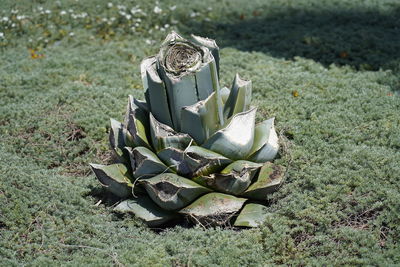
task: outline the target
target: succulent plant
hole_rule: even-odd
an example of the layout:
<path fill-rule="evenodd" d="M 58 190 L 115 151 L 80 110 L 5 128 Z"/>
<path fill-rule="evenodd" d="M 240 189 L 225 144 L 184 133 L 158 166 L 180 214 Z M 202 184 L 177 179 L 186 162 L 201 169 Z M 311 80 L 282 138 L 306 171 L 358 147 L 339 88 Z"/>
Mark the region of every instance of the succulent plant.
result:
<path fill-rule="evenodd" d="M 141 64 L 141 70 L 146 102 L 129 97 L 124 123 L 111 119 L 110 144 L 117 158 L 117 163 L 108 165 L 91 164 L 92 170 L 103 185 L 114 194 L 124 199 L 115 207 L 115 211 L 132 213 L 150 226 L 157 226 L 172 220 L 185 217 L 203 225 L 229 225 L 255 227 L 259 225 L 268 214 L 265 205 L 268 194 L 276 190 L 282 181 L 284 168 L 271 162 L 276 157 L 279 148 L 277 135 L 274 126 L 274 117 L 255 125 L 256 108 L 251 107 L 252 82 L 242 79 L 236 74 L 231 89 L 219 87 L 219 50 L 214 40 L 192 35 L 192 40 L 188 41 L 173 31 L 165 39 L 158 54 L 143 60 Z"/>

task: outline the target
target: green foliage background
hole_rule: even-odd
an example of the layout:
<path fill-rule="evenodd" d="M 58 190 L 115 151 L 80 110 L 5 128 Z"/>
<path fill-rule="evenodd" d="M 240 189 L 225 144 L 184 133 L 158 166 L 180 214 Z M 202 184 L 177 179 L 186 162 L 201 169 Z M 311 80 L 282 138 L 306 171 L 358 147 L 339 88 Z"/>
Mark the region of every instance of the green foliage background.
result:
<path fill-rule="evenodd" d="M 400 14 L 400 3 L 396 0 L 330 0 L 210 1 L 129 1 L 113 2 L 112 8 L 104 1 L 1 1 L 0 20 L 5 16 L 21 24 L 12 27 L 0 23 L 0 30 L 4 35 L 0 44 L 0 266 L 44 266 L 48 265 L 95 266 L 192 266 L 329 265 L 400 265 Z M 282 188 L 269 198 L 271 215 L 261 228 L 248 230 L 188 228 L 177 226 L 160 231 L 151 230 L 132 217 L 121 218 L 112 213 L 101 189 L 88 167 L 89 162 L 105 163 L 109 160 L 107 133 L 110 117 L 121 119 L 124 112 L 128 93 L 143 99 L 139 69 L 140 60 L 156 52 L 159 44 L 171 28 L 185 34 L 193 33 L 214 38 L 221 47 L 221 84 L 229 86 L 236 72 L 253 81 L 254 105 L 259 106 L 258 119 L 275 116 L 278 129 L 289 146 L 289 153 L 278 159 L 279 163 L 289 167 L 287 178 Z M 143 11 L 140 24 L 131 30 L 132 22 L 119 13 L 119 4 L 129 8 L 138 5 Z M 69 8 L 75 13 L 87 12 L 83 19 L 64 19 L 58 13 Z M 38 7 L 51 11 L 51 15 L 39 15 Z M 115 23 L 103 23 L 101 19 L 115 16 Z M 12 9 L 29 17 L 18 20 Z M 153 9 L 157 5 L 163 12 Z"/>

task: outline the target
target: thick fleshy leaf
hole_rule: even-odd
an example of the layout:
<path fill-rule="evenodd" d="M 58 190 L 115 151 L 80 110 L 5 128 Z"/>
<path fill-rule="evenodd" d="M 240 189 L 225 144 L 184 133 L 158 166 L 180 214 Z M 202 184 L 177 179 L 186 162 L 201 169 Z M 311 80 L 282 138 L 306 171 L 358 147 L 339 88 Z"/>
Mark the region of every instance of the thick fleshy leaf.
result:
<path fill-rule="evenodd" d="M 278 152 L 279 148 L 278 137 L 274 125 L 274 119 L 276 118 L 271 118 L 261 123 L 256 125 L 255 129 L 253 146 L 247 158 L 252 161 L 259 162 L 264 162 L 273 160 L 276 156 Z"/>
<path fill-rule="evenodd" d="M 200 176 L 193 179 L 200 184 L 210 187 L 218 191 L 229 194 L 238 195 L 242 193 L 247 189 L 251 182 L 254 176 L 262 165 L 254 162 L 240 160 L 232 163 L 225 168 L 219 173 L 214 173 L 210 175 L 206 176 Z"/>
<path fill-rule="evenodd" d="M 220 89 L 220 93 L 221 99 L 223 104 L 225 104 L 228 98 L 230 93 L 230 89 L 226 88 L 228 87 L 224 87 Z"/>
<path fill-rule="evenodd" d="M 249 152 L 253 145 L 255 117 L 256 112 L 256 108 L 251 109 L 251 110 L 234 115 L 226 127 L 218 131 L 207 140 L 206 139 L 205 143 L 201 146 L 207 149 L 214 151 L 229 158 L 234 159 L 243 159 Z"/>
<path fill-rule="evenodd" d="M 135 156 L 133 153 L 133 149 L 135 148 L 129 147 L 124 147 L 123 151 L 125 155 L 126 154 L 129 160 L 128 164 L 129 162 L 131 172 L 134 173 L 136 167 L 136 163 Z"/>
<path fill-rule="evenodd" d="M 105 187 L 111 192 L 116 195 L 122 198 L 128 197 L 132 195 L 132 178 L 127 167 L 123 164 L 102 165 L 98 164 L 90 164 L 92 170 L 100 182 Z"/>
<path fill-rule="evenodd" d="M 164 209 L 169 210 L 177 210 L 182 208 L 186 206 L 202 195 L 211 191 L 211 190 L 196 183 L 186 178 L 170 173 L 163 173 L 148 179 L 142 180 L 141 183 L 143 183 L 146 190 L 153 201 L 158 205 Z"/>
<path fill-rule="evenodd" d="M 129 96 L 128 104 L 125 119 L 125 124 L 129 133 L 132 138 L 132 142 L 134 146 L 141 146 L 150 147 L 147 137 L 147 129 L 149 128 L 148 115 L 147 111 L 141 108 L 136 104 L 136 100 L 131 96 Z"/>
<path fill-rule="evenodd" d="M 270 162 L 266 162 L 261 168 L 258 176 L 256 181 L 248 187 L 249 188 L 241 195 L 252 199 L 262 200 L 267 200 L 267 195 L 277 190 L 282 183 L 285 169 L 283 166 L 277 165 Z"/>
<path fill-rule="evenodd" d="M 226 102 L 224 106 L 224 118 L 227 119 L 236 114 L 246 111 L 250 108 L 252 89 L 251 81 L 244 80 L 240 78 L 238 74 L 236 74 L 230 93 Z"/>
<path fill-rule="evenodd" d="M 155 155 L 152 151 L 145 147 L 136 147 L 130 152 L 131 162 L 133 164 L 132 169 L 134 170 L 133 174 L 134 178 L 139 179 L 145 179 L 161 173 L 170 172 L 172 171 L 166 165 L 160 161 L 156 154 Z"/>
<path fill-rule="evenodd" d="M 149 103 L 148 105 L 149 101 L 145 100 L 140 100 L 132 97 L 133 101 L 134 104 L 141 110 L 145 113 L 146 113 L 150 112 Z"/>
<path fill-rule="evenodd" d="M 141 76 L 143 87 L 146 91 L 149 87 L 148 80 L 147 71 L 150 67 L 150 66 L 156 62 L 156 58 L 153 56 L 145 58 L 141 61 L 140 68 Z"/>
<path fill-rule="evenodd" d="M 235 221 L 234 226 L 249 227 L 259 227 L 271 213 L 268 213 L 267 208 L 263 205 L 259 204 L 249 203 L 250 204 L 246 204 Z"/>
<path fill-rule="evenodd" d="M 240 198 L 225 194 L 219 193 L 209 193 L 201 197 L 188 206 L 179 211 L 181 213 L 186 215 L 197 223 L 204 225 L 226 225 L 234 214 L 240 210 L 246 200 L 245 198 Z"/>
<path fill-rule="evenodd" d="M 128 132 L 127 131 L 123 124 L 113 119 L 110 119 L 111 125 L 110 133 L 109 135 L 109 139 L 110 145 L 112 149 L 117 157 L 119 162 L 124 163 L 129 163 L 129 158 L 123 148 L 126 146 L 132 145 L 132 138 Z"/>
<path fill-rule="evenodd" d="M 142 61 L 141 68 L 143 83 L 147 96 L 149 102 L 151 107 L 151 111 L 156 119 L 161 122 L 171 127 L 173 126 L 170 112 L 170 108 L 168 102 L 167 92 L 166 91 L 165 86 L 158 73 L 156 67 L 156 57 L 150 57 Z"/>
<path fill-rule="evenodd" d="M 200 101 L 193 105 L 189 106 L 183 107 L 181 111 L 181 132 L 188 133 L 195 140 L 197 144 L 201 144 L 213 134 L 217 131 L 220 125 L 218 114 L 217 100 L 217 96 L 214 91 L 207 99 Z"/>
<path fill-rule="evenodd" d="M 143 60 L 142 61 L 140 65 L 141 75 L 143 86 L 145 93 L 144 92 L 146 102 L 148 106 L 148 112 L 152 111 L 151 110 L 151 103 L 150 94 L 148 89 L 150 85 L 149 84 L 149 79 L 147 75 L 147 69 L 150 68 L 151 65 L 155 63 L 155 58 L 154 56 L 152 57 L 148 57 Z"/>
<path fill-rule="evenodd" d="M 216 62 L 212 57 L 209 51 L 205 50 L 203 57 L 203 61 L 208 63 L 203 65 L 196 73 L 196 86 L 198 94 L 198 99 L 201 100 L 206 99 L 210 94 L 219 90 L 219 83 Z"/>
<path fill-rule="evenodd" d="M 186 153 L 182 150 L 177 149 L 173 148 L 165 148 L 158 153 L 158 157 L 166 164 L 178 174 L 181 175 L 188 177 L 191 177 L 191 174 L 196 171 L 198 164 L 199 166 L 199 162 L 195 159 L 186 155 Z"/>
<path fill-rule="evenodd" d="M 219 76 L 219 63 L 220 57 L 219 52 L 219 48 L 216 43 L 215 40 L 198 36 L 191 34 L 193 35 L 191 35 L 194 42 L 201 46 L 203 46 L 207 47 L 210 51 L 214 58 L 217 70 L 218 78 Z"/>
<path fill-rule="evenodd" d="M 201 147 L 195 146 L 191 146 L 184 151 L 177 149 L 171 148 L 167 148 L 163 150 L 158 153 L 159 158 L 179 174 L 189 178 L 194 177 L 202 175 L 207 175 L 211 173 L 216 172 L 220 170 L 227 165 L 233 161 L 219 154 Z"/>
<path fill-rule="evenodd" d="M 133 213 L 137 217 L 144 221 L 148 226 L 153 227 L 159 226 L 175 218 L 176 214 L 164 210 L 158 206 L 147 196 L 141 195 L 139 198 L 126 200 L 117 205 L 114 209 L 114 211 L 122 213 Z"/>
<path fill-rule="evenodd" d="M 219 172 L 223 168 L 232 162 L 232 160 L 221 155 L 213 151 L 205 149 L 205 148 L 197 146 L 191 146 L 185 150 L 187 156 L 188 156 L 199 161 L 199 165 L 198 165 L 193 173 L 190 177 L 194 177 L 203 175 L 207 175 L 211 173 Z"/>
<path fill-rule="evenodd" d="M 188 134 L 175 132 L 172 128 L 165 124 L 163 124 L 156 120 L 150 112 L 150 131 L 153 147 L 157 152 L 163 149 L 168 147 L 172 148 L 183 149 L 187 148 L 193 141 L 193 140 Z"/>
<path fill-rule="evenodd" d="M 182 107 L 196 103 L 198 101 L 195 80 L 193 75 L 189 75 L 181 77 L 177 77 L 171 76 L 164 71 L 160 71 L 166 86 L 169 103 L 173 125 L 175 130 L 180 131 L 180 125 L 181 117 L 180 119 L 181 111 Z"/>

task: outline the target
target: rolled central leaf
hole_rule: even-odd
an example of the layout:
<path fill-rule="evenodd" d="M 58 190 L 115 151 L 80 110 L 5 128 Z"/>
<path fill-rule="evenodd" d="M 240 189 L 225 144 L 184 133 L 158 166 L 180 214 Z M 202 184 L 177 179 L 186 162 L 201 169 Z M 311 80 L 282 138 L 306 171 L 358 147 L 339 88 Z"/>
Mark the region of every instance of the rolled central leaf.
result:
<path fill-rule="evenodd" d="M 200 101 L 205 99 L 215 91 L 219 97 L 218 71 L 214 56 L 208 47 L 195 44 L 183 38 L 175 32 L 171 32 L 167 37 L 162 45 L 160 50 L 156 58 L 156 64 L 158 73 L 165 86 L 167 99 L 172 121 L 172 127 L 176 131 L 181 131 L 181 112 L 183 107 L 192 105 Z M 221 110 L 219 116 L 220 120 L 223 120 L 222 113 L 222 103 L 219 102 L 219 109 Z M 153 103 L 150 103 L 151 109 L 153 109 Z M 161 120 L 162 123 L 169 124 Z"/>
<path fill-rule="evenodd" d="M 166 70 L 176 75 L 180 74 L 187 71 L 192 72 L 196 70 L 200 66 L 202 62 L 202 51 L 198 48 L 188 43 L 179 42 L 170 46 L 166 53 L 164 65 L 166 66 Z"/>

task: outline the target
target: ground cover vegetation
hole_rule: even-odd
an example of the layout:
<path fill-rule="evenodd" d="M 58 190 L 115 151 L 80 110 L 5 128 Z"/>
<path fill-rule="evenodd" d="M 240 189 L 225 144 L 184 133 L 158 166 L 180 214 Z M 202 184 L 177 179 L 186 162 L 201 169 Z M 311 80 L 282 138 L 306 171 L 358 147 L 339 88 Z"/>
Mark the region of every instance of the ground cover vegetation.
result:
<path fill-rule="evenodd" d="M 0 265 L 9 266 L 25 265 L 40 266 L 52 264 L 100 266 L 163 265 L 181 266 L 306 265 L 399 265 L 400 213 L 400 130 L 400 4 L 395 0 L 371 1 L 329 0 L 271 1 L 163 1 L 157 2 L 137 1 L 104 2 L 100 1 L 9 1 L 1 0 L 0 16 Z M 273 116 L 286 151 L 276 162 L 287 167 L 287 175 L 282 187 L 268 199 L 270 214 L 260 228 L 248 230 L 175 226 L 164 229 L 150 229 L 133 217 L 114 214 L 111 210 L 115 200 L 106 195 L 90 171 L 89 162 L 105 163 L 110 160 L 108 143 L 109 119 L 123 117 L 127 95 L 143 98 L 139 67 L 142 58 L 156 53 L 160 42 L 171 29 L 187 35 L 191 33 L 216 39 L 221 48 L 220 76 L 222 85 L 230 86 L 236 72 L 253 82 L 253 103 L 258 107 L 257 122 Z"/>

